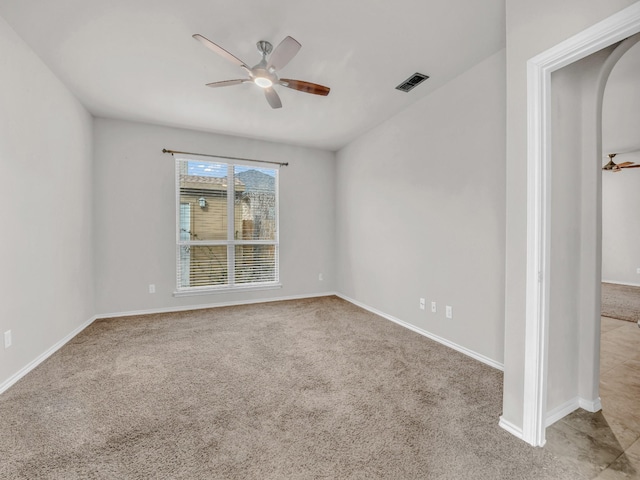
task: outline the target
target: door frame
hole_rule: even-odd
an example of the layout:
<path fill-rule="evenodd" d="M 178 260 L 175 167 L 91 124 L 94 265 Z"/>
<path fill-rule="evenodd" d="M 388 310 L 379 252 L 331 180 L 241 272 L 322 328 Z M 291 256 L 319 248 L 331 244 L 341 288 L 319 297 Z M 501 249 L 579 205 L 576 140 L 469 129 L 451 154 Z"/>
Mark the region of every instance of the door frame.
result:
<path fill-rule="evenodd" d="M 548 339 L 550 282 L 551 178 L 551 73 L 624 39 L 640 31 L 640 1 L 628 7 L 527 61 L 527 108 L 528 116 L 527 139 L 527 232 L 526 307 L 523 422 L 522 439 L 534 446 L 543 446 L 545 441 L 548 358 Z"/>

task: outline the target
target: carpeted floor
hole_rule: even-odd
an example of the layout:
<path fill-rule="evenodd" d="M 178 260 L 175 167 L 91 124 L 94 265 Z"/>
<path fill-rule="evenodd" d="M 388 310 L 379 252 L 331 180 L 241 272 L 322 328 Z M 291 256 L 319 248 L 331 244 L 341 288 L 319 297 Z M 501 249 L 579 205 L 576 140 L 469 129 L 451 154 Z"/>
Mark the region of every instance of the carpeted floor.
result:
<path fill-rule="evenodd" d="M 49 479 L 134 479 L 143 478 L 218 479 L 577 479 L 577 473 L 546 449 L 532 448 L 497 426 L 502 402 L 502 373 L 335 297 L 312 299 L 97 321 L 0 397 L 0 478 Z"/>
<path fill-rule="evenodd" d="M 604 316 L 634 322 L 640 321 L 640 287 L 608 283 L 602 282 L 601 315 Z"/>

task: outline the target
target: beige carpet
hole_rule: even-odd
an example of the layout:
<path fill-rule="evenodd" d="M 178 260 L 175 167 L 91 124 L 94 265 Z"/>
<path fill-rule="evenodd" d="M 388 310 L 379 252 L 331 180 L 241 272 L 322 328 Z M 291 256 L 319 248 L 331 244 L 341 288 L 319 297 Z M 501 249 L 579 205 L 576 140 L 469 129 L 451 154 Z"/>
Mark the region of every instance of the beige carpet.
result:
<path fill-rule="evenodd" d="M 601 315 L 604 316 L 634 322 L 640 321 L 640 287 L 607 283 L 603 282 L 602 284 Z"/>
<path fill-rule="evenodd" d="M 580 476 L 545 449 L 532 448 L 498 427 L 502 398 L 502 373 L 339 299 L 324 298 L 97 321 L 0 397 L 0 479 L 169 479 L 576 479 Z"/>

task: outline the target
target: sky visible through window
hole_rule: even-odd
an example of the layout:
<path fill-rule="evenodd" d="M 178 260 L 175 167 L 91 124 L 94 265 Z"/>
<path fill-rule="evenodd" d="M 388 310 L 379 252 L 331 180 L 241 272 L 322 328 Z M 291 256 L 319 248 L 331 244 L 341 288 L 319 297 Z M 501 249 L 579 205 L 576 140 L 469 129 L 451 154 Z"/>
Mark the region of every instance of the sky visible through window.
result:
<path fill-rule="evenodd" d="M 188 166 L 187 171 L 188 175 L 214 177 L 221 178 L 227 176 L 227 165 L 212 162 L 192 161 L 188 161 Z M 245 166 L 235 165 L 235 172 L 237 174 L 251 170 L 255 170 L 275 178 L 275 170 L 273 169 L 264 168 L 249 166 Z"/>

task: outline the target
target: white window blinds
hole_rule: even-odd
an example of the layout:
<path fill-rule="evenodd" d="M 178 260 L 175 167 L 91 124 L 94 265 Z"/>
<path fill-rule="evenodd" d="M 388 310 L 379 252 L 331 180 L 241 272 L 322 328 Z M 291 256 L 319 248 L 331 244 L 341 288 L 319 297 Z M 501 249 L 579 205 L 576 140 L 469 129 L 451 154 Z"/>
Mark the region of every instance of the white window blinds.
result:
<path fill-rule="evenodd" d="M 274 169 L 214 161 L 176 157 L 177 263 L 177 292 L 278 284 L 279 280 L 278 269 L 278 171 Z"/>

